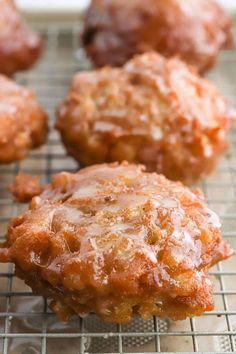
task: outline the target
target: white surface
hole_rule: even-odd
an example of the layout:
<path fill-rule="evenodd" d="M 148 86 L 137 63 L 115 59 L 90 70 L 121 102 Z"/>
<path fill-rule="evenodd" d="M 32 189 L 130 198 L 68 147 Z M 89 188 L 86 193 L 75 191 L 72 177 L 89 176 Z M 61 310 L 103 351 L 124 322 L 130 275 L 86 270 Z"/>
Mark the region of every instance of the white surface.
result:
<path fill-rule="evenodd" d="M 236 11 L 236 0 L 218 0 L 223 6 L 231 10 Z"/>
<path fill-rule="evenodd" d="M 31 12 L 35 13 L 40 12 L 58 13 L 69 12 L 81 12 L 87 7 L 91 0 L 15 0 L 20 9 L 25 12 Z M 236 0 L 217 0 L 228 9 L 236 12 Z"/>
<path fill-rule="evenodd" d="M 84 10 L 88 5 L 90 2 L 90 0 L 16 0 L 16 2 L 19 7 L 22 11 L 29 12 L 42 12 L 56 13 L 69 12 L 80 12 Z"/>

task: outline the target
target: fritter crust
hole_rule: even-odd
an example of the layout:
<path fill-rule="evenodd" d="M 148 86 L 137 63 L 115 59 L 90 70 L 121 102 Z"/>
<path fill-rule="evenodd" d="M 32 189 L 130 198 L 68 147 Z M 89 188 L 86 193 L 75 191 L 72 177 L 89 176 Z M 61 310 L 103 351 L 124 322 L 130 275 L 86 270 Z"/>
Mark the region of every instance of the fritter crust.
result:
<path fill-rule="evenodd" d="M 33 92 L 28 89 L 18 85 L 4 76 L 0 75 L 0 154 L 0 163 L 9 163 L 14 161 L 23 159 L 31 148 L 37 147 L 43 143 L 46 137 L 47 131 L 47 116 L 39 105 Z"/>
<path fill-rule="evenodd" d="M 103 66 L 108 64 L 114 66 L 121 66 L 136 54 L 154 50 L 162 54 L 167 57 L 177 55 L 190 64 L 195 65 L 201 73 L 214 66 L 216 59 L 221 48 L 228 46 L 232 41 L 232 36 L 231 31 L 232 21 L 225 13 L 218 3 L 214 0 L 121 0 L 93 0 L 88 10 L 85 20 L 85 27 L 83 37 L 83 42 L 88 54 L 97 66 Z"/>
<path fill-rule="evenodd" d="M 63 141 L 69 154 L 84 165 L 97 163 L 127 160 L 131 162 L 146 164 L 148 170 L 160 173 L 173 180 L 179 180 L 190 183 L 211 172 L 216 163 L 218 156 L 227 148 L 227 129 L 229 124 L 230 112 L 226 101 L 212 84 L 201 78 L 189 67 L 178 59 L 167 59 L 153 52 L 137 56 L 126 64 L 123 68 L 105 68 L 90 72 L 81 72 L 75 75 L 70 89 L 67 96 L 58 111 L 58 116 L 56 127 L 60 132 Z"/>
<path fill-rule="evenodd" d="M 14 196 L 15 200 L 22 203 L 27 202 L 29 202 L 34 196 L 38 195 L 43 191 L 43 187 L 40 184 L 40 180 L 38 176 L 34 176 L 25 174 L 20 172 L 16 177 L 14 183 L 9 185 L 8 189 L 12 194 Z"/>
<path fill-rule="evenodd" d="M 13 0 L 0 0 L 0 9 L 1 7 L 0 16 L 0 72 L 9 76 L 13 75 L 15 72 L 25 70 L 31 67 L 37 61 L 42 49 L 42 40 L 39 35 L 31 31 L 25 26 Z"/>
<path fill-rule="evenodd" d="M 144 172 L 143 166 L 113 163 L 94 166 L 86 168 L 75 174 L 62 172 L 54 176 L 51 183 L 39 197 L 33 198 L 28 211 L 12 219 L 8 231 L 7 240 L 0 253 L 0 260 L 14 262 L 16 266 L 16 274 L 23 279 L 35 292 L 53 300 L 52 309 L 65 321 L 74 313 L 82 315 L 95 311 L 103 320 L 119 323 L 127 323 L 136 313 L 146 319 L 153 315 L 179 320 L 189 316 L 198 315 L 213 308 L 212 291 L 212 284 L 208 276 L 208 267 L 233 254 L 230 248 L 221 238 L 221 225 L 217 215 L 209 209 L 200 191 L 188 189 L 179 182 L 170 182 L 164 176 Z"/>

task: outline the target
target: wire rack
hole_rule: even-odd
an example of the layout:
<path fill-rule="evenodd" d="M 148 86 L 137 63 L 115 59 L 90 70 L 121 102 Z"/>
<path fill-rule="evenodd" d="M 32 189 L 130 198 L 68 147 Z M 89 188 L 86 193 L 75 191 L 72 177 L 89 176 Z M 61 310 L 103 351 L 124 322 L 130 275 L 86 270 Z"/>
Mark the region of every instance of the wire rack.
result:
<path fill-rule="evenodd" d="M 215 303 L 215 310 L 200 317 L 177 322 L 160 320 L 155 317 L 146 322 L 136 317 L 129 325 L 115 325 L 103 323 L 93 313 L 83 320 L 75 316 L 69 324 L 59 323 L 55 315 L 48 310 L 47 300 L 33 295 L 28 287 L 15 277 L 13 265 L 0 265 L 0 354 L 44 354 L 127 353 L 169 353 L 180 352 L 191 353 L 196 352 L 207 353 L 231 353 L 236 351 L 236 255 L 232 258 L 212 268 L 210 273 L 215 285 L 214 295 Z M 65 95 L 72 76 L 76 71 L 87 69 L 90 65 L 79 45 L 80 24 L 78 20 L 74 26 L 42 25 L 37 24 L 45 39 L 45 50 L 43 58 L 34 70 L 17 76 L 17 81 L 32 88 L 37 92 L 39 99 L 49 114 L 51 129 L 54 124 L 54 109 Z M 50 179 L 52 174 L 62 170 L 74 171 L 79 167 L 66 155 L 56 132 L 52 128 L 47 144 L 36 151 L 33 151 L 27 159 L 19 163 L 0 167 L 0 239 L 4 238 L 9 219 L 21 211 L 23 207 L 14 203 L 5 187 L 12 181 L 19 170 L 27 173 L 39 175 L 44 183 Z M 216 172 L 200 184 L 208 199 L 211 206 L 221 217 L 223 224 L 223 235 L 236 249 L 236 128 L 232 128 L 230 134 L 230 151 L 222 158 Z M 233 104 L 236 97 L 236 51 L 232 50 L 223 53 L 216 69 L 209 74 Z"/>

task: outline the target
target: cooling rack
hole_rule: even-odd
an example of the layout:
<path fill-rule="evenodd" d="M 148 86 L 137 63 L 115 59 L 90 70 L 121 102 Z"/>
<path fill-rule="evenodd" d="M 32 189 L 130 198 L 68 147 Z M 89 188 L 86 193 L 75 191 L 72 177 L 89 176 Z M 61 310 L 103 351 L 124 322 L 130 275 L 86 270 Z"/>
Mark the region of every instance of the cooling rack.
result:
<path fill-rule="evenodd" d="M 103 323 L 93 313 L 84 319 L 75 318 L 68 324 L 61 324 L 50 311 L 46 300 L 33 295 L 28 287 L 15 277 L 12 264 L 0 265 L 0 354 L 42 354 L 129 353 L 174 353 L 178 352 L 192 353 L 196 352 L 207 353 L 231 353 L 236 351 L 236 255 L 232 258 L 212 268 L 210 273 L 215 285 L 214 295 L 215 303 L 215 310 L 200 317 L 177 322 L 161 320 L 155 317 L 146 322 L 136 318 L 128 325 L 115 325 Z M 41 31 L 45 41 L 45 51 L 41 61 L 34 70 L 17 76 L 17 81 L 32 88 L 37 92 L 39 99 L 49 114 L 51 129 L 54 124 L 54 110 L 65 94 L 72 76 L 76 71 L 87 69 L 90 65 L 79 45 L 80 24 L 78 20 L 75 25 L 63 26 L 56 24 L 44 25 L 34 25 Z M 0 167 L 0 238 L 4 238 L 8 221 L 25 207 L 13 202 L 6 188 L 19 170 L 27 173 L 40 175 L 43 183 L 51 179 L 51 175 L 61 170 L 75 171 L 79 167 L 66 155 L 56 132 L 52 128 L 47 144 L 35 151 L 23 162 Z M 223 235 L 236 249 L 236 128 L 232 128 L 230 134 L 230 150 L 222 159 L 216 171 L 200 184 L 211 206 L 221 217 L 223 224 Z M 222 52 L 217 68 L 210 73 L 210 77 L 234 104 L 236 100 L 236 50 Z"/>

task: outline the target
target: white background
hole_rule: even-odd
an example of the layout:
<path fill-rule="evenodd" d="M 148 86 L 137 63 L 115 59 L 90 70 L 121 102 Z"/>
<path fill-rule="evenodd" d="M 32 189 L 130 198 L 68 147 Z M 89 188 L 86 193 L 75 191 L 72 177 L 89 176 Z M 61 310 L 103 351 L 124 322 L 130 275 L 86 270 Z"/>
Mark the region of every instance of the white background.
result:
<path fill-rule="evenodd" d="M 64 12 L 64 11 L 68 12 L 72 12 L 77 11 L 79 12 L 88 6 L 90 0 L 16 0 L 16 2 L 20 9 L 27 12 L 33 12 L 37 11 L 44 12 Z"/>

